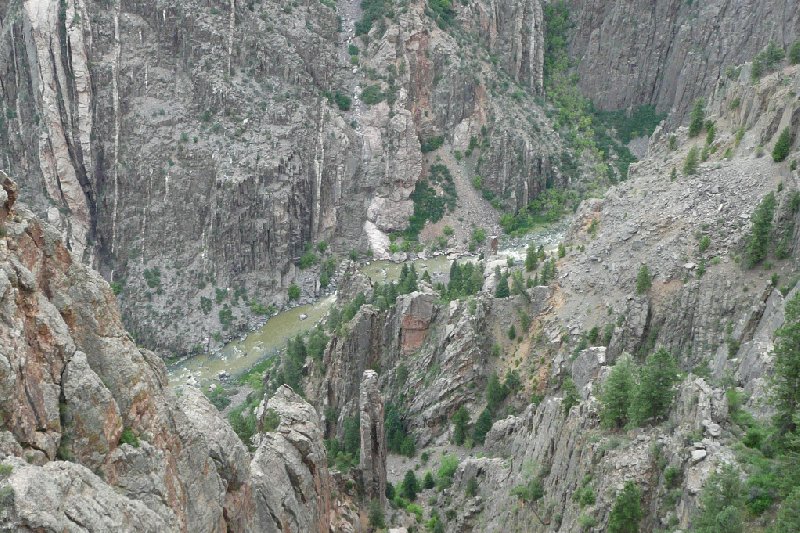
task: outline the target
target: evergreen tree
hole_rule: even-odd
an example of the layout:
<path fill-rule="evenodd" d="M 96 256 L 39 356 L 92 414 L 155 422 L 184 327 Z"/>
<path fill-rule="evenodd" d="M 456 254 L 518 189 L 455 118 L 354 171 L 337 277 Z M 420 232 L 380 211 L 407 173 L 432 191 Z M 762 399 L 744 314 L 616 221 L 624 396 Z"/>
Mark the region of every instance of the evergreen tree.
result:
<path fill-rule="evenodd" d="M 643 515 L 641 507 L 641 494 L 638 488 L 633 482 L 629 481 L 625 485 L 622 492 L 618 495 L 615 501 L 614 506 L 610 515 L 607 529 L 608 533 L 636 533 L 640 532 L 639 525 Z"/>
<path fill-rule="evenodd" d="M 752 222 L 751 230 L 747 240 L 745 252 L 747 259 L 747 266 L 751 268 L 760 263 L 767 255 L 769 246 L 771 241 L 770 236 L 772 228 L 772 221 L 774 214 L 776 204 L 774 192 L 770 192 L 764 198 L 754 212 L 751 218 Z"/>
<path fill-rule="evenodd" d="M 492 415 L 488 408 L 483 410 L 474 425 L 473 430 L 473 441 L 479 444 L 483 444 L 486 436 L 492 425 Z"/>
<path fill-rule="evenodd" d="M 453 435 L 453 442 L 457 445 L 462 445 L 466 439 L 467 427 L 469 420 L 469 415 L 465 407 L 461 406 L 452 417 L 454 426 Z"/>
<path fill-rule="evenodd" d="M 787 533 L 800 531 L 800 487 L 795 487 L 782 504 L 778 512 L 774 526 L 775 533 Z"/>
<path fill-rule="evenodd" d="M 343 425 L 343 452 L 351 454 L 355 457 L 358 458 L 360 447 L 360 418 L 356 416 L 345 418 Z"/>
<path fill-rule="evenodd" d="M 505 387 L 500 381 L 496 373 L 492 372 L 487 382 L 486 394 L 487 408 L 493 413 L 505 399 L 508 393 L 507 389 Z"/>
<path fill-rule="evenodd" d="M 793 65 L 800 64 L 800 40 L 794 42 L 789 51 L 788 57 L 791 64 Z"/>
<path fill-rule="evenodd" d="M 508 283 L 508 274 L 502 274 L 498 282 L 495 293 L 495 298 L 506 298 L 510 296 L 510 291 Z"/>
<path fill-rule="evenodd" d="M 775 162 L 781 162 L 786 159 L 790 152 L 792 143 L 792 135 L 790 127 L 786 127 L 779 136 L 774 147 L 772 155 Z"/>
<path fill-rule="evenodd" d="M 720 472 L 716 472 L 709 476 L 701 496 L 698 510 L 692 521 L 696 531 L 700 533 L 742 533 L 742 509 L 745 504 L 744 490 L 738 473 L 729 465 L 725 465 Z"/>
<path fill-rule="evenodd" d="M 617 361 L 603 387 L 601 398 L 601 421 L 606 428 L 623 428 L 628 420 L 628 415 L 630 408 L 631 398 L 635 387 L 635 383 L 632 363 L 629 357 L 622 357 Z"/>
<path fill-rule="evenodd" d="M 642 264 L 637 274 L 636 283 L 636 294 L 639 295 L 646 293 L 651 287 L 652 281 L 648 266 L 646 264 Z"/>
<path fill-rule="evenodd" d="M 689 137 L 695 137 L 700 134 L 703 128 L 705 117 L 704 101 L 701 99 L 696 100 L 690 115 Z"/>
<path fill-rule="evenodd" d="M 423 489 L 431 489 L 435 487 L 435 481 L 431 471 L 427 471 L 423 479 L 422 486 Z"/>
<path fill-rule="evenodd" d="M 538 255 L 533 245 L 534 244 L 529 244 L 526 250 L 526 254 L 525 265 L 527 271 L 531 272 L 537 269 L 538 263 Z"/>
<path fill-rule="evenodd" d="M 772 399 L 776 409 L 775 422 L 781 433 L 792 432 L 797 429 L 795 419 L 800 407 L 800 295 L 795 295 L 786 305 L 786 316 L 784 324 L 777 332 L 777 341 L 775 349 L 775 364 L 772 391 Z"/>
<path fill-rule="evenodd" d="M 450 274 L 448 288 L 448 296 L 453 299 L 457 298 L 462 292 L 463 287 L 462 276 L 462 270 L 457 260 L 452 263 L 450 270 Z"/>
<path fill-rule="evenodd" d="M 683 172 L 685 176 L 696 174 L 699 164 L 699 151 L 697 147 L 693 146 L 688 153 L 686 159 L 684 163 Z"/>
<path fill-rule="evenodd" d="M 563 242 L 558 244 L 558 257 L 561 258 L 565 257 L 566 253 L 566 249 L 564 244 Z"/>
<path fill-rule="evenodd" d="M 640 424 L 648 420 L 662 417 L 666 415 L 673 401 L 675 394 L 675 385 L 678 380 L 677 374 L 678 370 L 676 362 L 672 355 L 665 349 L 661 348 L 649 356 L 640 372 L 640 379 L 633 400 L 630 417 L 633 422 Z"/>
<path fill-rule="evenodd" d="M 565 415 L 568 415 L 571 408 L 580 402 L 580 397 L 576 386 L 572 378 L 570 376 L 564 380 L 562 387 L 564 394 L 562 402 L 562 406 Z"/>
<path fill-rule="evenodd" d="M 417 494 L 419 491 L 419 483 L 413 470 L 409 469 L 406 473 L 400 488 L 400 495 L 410 501 L 415 501 Z"/>

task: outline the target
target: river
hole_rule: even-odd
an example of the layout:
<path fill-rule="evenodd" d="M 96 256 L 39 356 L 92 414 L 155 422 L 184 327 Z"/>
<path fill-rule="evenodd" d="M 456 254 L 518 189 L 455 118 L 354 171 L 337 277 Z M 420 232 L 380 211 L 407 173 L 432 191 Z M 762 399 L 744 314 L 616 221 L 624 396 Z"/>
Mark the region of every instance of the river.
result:
<path fill-rule="evenodd" d="M 283 349 L 288 339 L 310 330 L 323 319 L 336 300 L 336 294 L 321 298 L 313 303 L 299 306 L 283 311 L 270 318 L 262 327 L 246 335 L 244 339 L 228 343 L 219 353 L 201 354 L 176 362 L 168 367 L 170 381 L 173 386 L 188 384 L 200 386 L 205 389 L 212 384 L 218 384 L 224 379 L 241 375 L 264 358 L 273 356 Z M 497 256 L 491 258 L 487 265 L 487 270 L 497 264 L 505 264 L 510 256 L 516 261 L 524 260 L 527 244 L 543 245 L 547 251 L 555 250 L 570 222 L 562 221 L 517 238 L 502 238 Z M 426 270 L 430 273 L 433 282 L 445 281 L 452 261 L 455 255 L 441 255 L 411 261 L 420 276 Z M 403 263 L 388 261 L 374 261 L 363 265 L 360 269 L 374 282 L 397 281 Z M 459 257 L 459 261 L 477 260 L 477 255 L 466 254 Z"/>

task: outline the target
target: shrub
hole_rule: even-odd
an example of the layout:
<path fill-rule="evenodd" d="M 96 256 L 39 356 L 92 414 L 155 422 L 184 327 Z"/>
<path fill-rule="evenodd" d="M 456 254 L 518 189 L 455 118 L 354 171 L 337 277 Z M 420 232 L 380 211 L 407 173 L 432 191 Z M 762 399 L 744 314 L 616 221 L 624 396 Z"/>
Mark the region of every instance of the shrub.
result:
<path fill-rule="evenodd" d="M 689 132 L 688 130 L 689 137 L 695 137 L 700 134 L 704 126 L 705 116 L 704 101 L 701 99 L 696 100 L 690 115 Z"/>
<path fill-rule="evenodd" d="M 375 84 L 376 85 L 371 85 L 364 88 L 361 94 L 361 98 L 364 103 L 368 105 L 373 105 L 381 102 L 385 97 L 379 85 Z"/>
<path fill-rule="evenodd" d="M 677 136 L 673 134 L 671 134 L 668 138 L 668 147 L 670 151 L 676 151 L 677 149 Z"/>
<path fill-rule="evenodd" d="M 693 519 L 693 523 L 697 531 L 710 533 L 714 532 L 737 533 L 742 531 L 742 513 L 740 509 L 744 507 L 744 491 L 738 473 L 729 465 L 725 465 L 721 471 L 713 473 L 708 479 L 700 498 L 700 502 L 697 514 Z"/>
<path fill-rule="evenodd" d="M 458 457 L 454 455 L 444 454 L 441 459 L 440 466 L 437 472 L 437 487 L 440 490 L 451 486 L 454 475 L 459 463 Z"/>
<path fill-rule="evenodd" d="M 151 269 L 146 269 L 143 274 L 147 285 L 150 288 L 157 288 L 161 286 L 161 275 L 159 267 L 155 267 Z"/>
<path fill-rule="evenodd" d="M 220 411 L 224 409 L 229 405 L 230 405 L 231 401 L 223 387 L 215 387 L 213 390 L 205 393 L 210 402 Z"/>
<path fill-rule="evenodd" d="M 120 436 L 119 441 L 119 445 L 128 444 L 134 447 L 139 448 L 139 440 L 137 436 L 131 428 L 124 428 Z"/>
<path fill-rule="evenodd" d="M 572 407 L 580 402 L 580 398 L 576 387 L 572 378 L 566 378 L 562 386 L 564 393 L 562 403 L 562 407 L 566 416 Z"/>
<path fill-rule="evenodd" d="M 431 152 L 439 148 L 443 145 L 444 141 L 444 136 L 438 135 L 421 141 L 421 149 L 422 153 L 426 153 Z"/>
<path fill-rule="evenodd" d="M 435 487 L 435 481 L 433 475 L 430 471 L 427 471 L 423 479 L 422 485 L 423 489 L 431 489 Z"/>
<path fill-rule="evenodd" d="M 774 526 L 776 532 L 785 532 L 800 531 L 800 487 L 795 487 L 782 504 L 778 512 Z M 798 56 L 800 56 L 800 42 L 794 44 L 798 47 Z M 800 62 L 799 57 L 797 62 Z"/>
<path fill-rule="evenodd" d="M 543 497 L 545 493 L 543 485 L 540 478 L 536 477 L 532 477 L 527 484 L 513 487 L 510 494 L 517 497 L 524 502 L 533 502 L 537 501 Z"/>
<path fill-rule="evenodd" d="M 714 122 L 708 122 L 706 126 L 707 127 L 706 144 L 710 145 L 714 142 L 716 133 L 716 128 Z"/>
<path fill-rule="evenodd" d="M 349 111 L 351 107 L 352 103 L 352 99 L 348 96 L 338 91 L 336 91 L 333 98 L 338 108 L 342 111 Z"/>
<path fill-rule="evenodd" d="M 296 300 L 300 298 L 301 292 L 299 286 L 298 286 L 294 283 L 292 283 L 288 288 L 288 297 L 289 301 Z"/>
<path fill-rule="evenodd" d="M 645 294 L 651 288 L 652 284 L 652 279 L 647 264 L 642 264 L 637 274 L 636 283 L 636 294 L 639 295 Z"/>
<path fill-rule="evenodd" d="M 607 530 L 610 533 L 639 533 L 639 524 L 642 518 L 643 514 L 641 507 L 641 494 L 637 486 L 629 480 L 625 485 L 621 493 L 617 496 L 609 518 Z"/>
<path fill-rule="evenodd" d="M 786 127 L 779 136 L 772 153 L 773 160 L 776 162 L 783 162 L 787 157 L 791 149 L 792 141 L 792 134 L 790 128 Z"/>
<path fill-rule="evenodd" d="M 785 51 L 775 43 L 771 41 L 764 50 L 757 54 L 753 61 L 751 73 L 751 77 L 755 81 L 759 79 L 765 74 L 774 69 L 777 64 L 785 58 Z"/>
<path fill-rule="evenodd" d="M 302 255 L 299 261 L 298 265 L 301 270 L 304 270 L 309 268 L 318 263 L 318 258 L 316 254 L 310 249 Z"/>
<path fill-rule="evenodd" d="M 707 235 L 703 235 L 699 240 L 699 249 L 700 253 L 704 253 L 709 247 L 711 243 L 710 237 Z"/>

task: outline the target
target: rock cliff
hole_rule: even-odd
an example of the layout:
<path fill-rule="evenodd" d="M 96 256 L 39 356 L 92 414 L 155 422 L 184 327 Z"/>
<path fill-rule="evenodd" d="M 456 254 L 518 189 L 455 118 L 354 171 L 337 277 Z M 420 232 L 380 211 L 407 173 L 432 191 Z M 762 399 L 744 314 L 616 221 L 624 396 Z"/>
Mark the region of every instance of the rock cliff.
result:
<path fill-rule="evenodd" d="M 484 175 L 484 186 L 512 206 L 524 205 L 546 186 L 568 183 L 557 171 L 561 142 L 533 97 L 542 92 L 543 16 L 539 0 L 454 4 L 455 17 L 439 26 L 421 0 L 381 13 L 363 38 L 354 38 L 354 23 L 364 15 L 356 2 L 324 3 L 308 0 L 289 6 L 270 0 L 251 2 L 116 2 L 29 0 L 0 5 L 0 107 L 0 165 L 15 176 L 33 210 L 58 228 L 70 250 L 115 285 L 126 325 L 136 340 L 162 354 L 201 351 L 262 320 L 245 302 L 280 306 L 287 302 L 287 286 L 296 281 L 306 298 L 319 293 L 316 270 L 302 272 L 295 266 L 306 248 L 324 240 L 339 254 L 357 250 L 386 254 L 388 232 L 406 229 L 413 208 L 410 196 L 417 182 L 427 176 L 433 159 L 421 145 L 437 139 L 466 157 L 446 163 L 454 175 L 464 216 L 489 206 L 469 184 L 474 174 Z M 471 229 L 459 229 L 459 244 Z M 492 224 L 492 216 L 475 219 Z"/>
<path fill-rule="evenodd" d="M 279 422 L 273 428 L 264 423 L 253 460 L 240 439 L 200 391 L 187 387 L 177 395 L 168 387 L 164 363 L 151 352 L 137 347 L 123 328 L 111 289 L 99 275 L 75 259 L 62 242 L 56 229 L 36 219 L 26 207 L 16 202 L 17 186 L 4 174 L 0 173 L 0 226 L 4 231 L 0 243 L 0 413 L 2 425 L 0 452 L 2 463 L 0 526 L 5 529 L 55 531 L 286 531 L 328 531 L 331 491 L 319 418 L 311 406 L 287 388 L 280 388 L 264 405 Z"/>

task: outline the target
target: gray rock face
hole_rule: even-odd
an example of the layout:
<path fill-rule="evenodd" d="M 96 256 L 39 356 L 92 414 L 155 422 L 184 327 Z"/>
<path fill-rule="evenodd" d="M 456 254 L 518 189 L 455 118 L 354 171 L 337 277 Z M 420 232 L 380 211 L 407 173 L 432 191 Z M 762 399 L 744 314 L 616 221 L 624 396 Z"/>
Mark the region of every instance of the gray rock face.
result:
<path fill-rule="evenodd" d="M 259 434 L 258 448 L 251 463 L 252 475 L 252 488 L 257 510 L 257 527 L 262 531 L 290 531 L 327 532 L 331 507 L 330 497 L 331 483 L 326 464 L 326 452 L 320 420 L 313 407 L 284 385 L 260 408 L 262 418 L 270 409 L 278 416 L 279 424 L 275 431 Z"/>
<path fill-rule="evenodd" d="M 1 100 L 4 120 L 0 128 L 0 166 L 14 172 L 35 212 L 52 222 L 76 254 L 118 285 L 123 318 L 134 337 L 161 354 L 204 350 L 214 345 L 214 332 L 227 337 L 261 320 L 244 301 L 284 305 L 289 284 L 297 280 L 307 298 L 319 290 L 314 270 L 301 273 L 295 264 L 307 245 L 326 240 L 337 253 L 372 246 L 380 256 L 388 245 L 385 232 L 405 229 L 412 210 L 411 193 L 429 169 L 419 141 L 442 135 L 447 146 L 466 154 L 462 162 L 448 161 L 463 191 L 475 174 L 483 175 L 486 187 L 520 207 L 551 183 L 567 185 L 554 164 L 564 150 L 533 96 L 541 92 L 543 60 L 543 17 L 539 0 L 455 2 L 457 30 L 473 37 L 460 41 L 425 14 L 427 1 L 414 0 L 395 17 L 380 20 L 364 40 L 353 39 L 351 27 L 360 9 L 342 0 L 336 8 L 309 0 L 288 8 L 276 2 L 231 2 L 213 6 L 200 1 L 115 3 L 81 0 L 67 3 L 28 0 L 3 5 L 0 16 L 7 23 L 0 39 Z M 526 89 L 513 96 L 493 88 L 502 75 Z M 365 104 L 360 94 L 370 85 L 380 89 L 384 101 Z M 340 110 L 331 100 L 336 91 L 353 99 L 349 110 Z M 358 65 L 351 64 L 347 45 L 359 43 Z M 213 301 L 211 311 L 204 310 L 202 297 Z M 217 289 L 226 298 L 216 304 Z"/>
<path fill-rule="evenodd" d="M 361 384 L 360 401 L 360 452 L 359 469 L 364 490 L 367 501 L 378 501 L 382 507 L 386 505 L 386 440 L 384 432 L 384 403 L 380 392 L 377 373 L 372 370 L 365 370 Z"/>
<path fill-rule="evenodd" d="M 689 4 L 681 0 L 629 0 L 611 3 L 600 0 L 581 0 L 570 6 L 573 22 L 571 54 L 580 61 L 578 68 L 581 89 L 603 109 L 623 109 L 644 104 L 653 104 L 662 112 L 674 112 L 677 120 L 685 116 L 696 98 L 708 95 L 719 79 L 726 77 L 725 68 L 749 61 L 772 40 L 785 47 L 798 38 L 800 30 L 800 6 L 792 0 L 716 0 Z"/>

